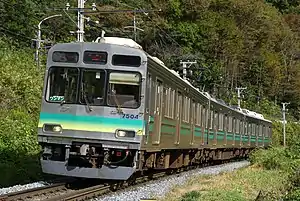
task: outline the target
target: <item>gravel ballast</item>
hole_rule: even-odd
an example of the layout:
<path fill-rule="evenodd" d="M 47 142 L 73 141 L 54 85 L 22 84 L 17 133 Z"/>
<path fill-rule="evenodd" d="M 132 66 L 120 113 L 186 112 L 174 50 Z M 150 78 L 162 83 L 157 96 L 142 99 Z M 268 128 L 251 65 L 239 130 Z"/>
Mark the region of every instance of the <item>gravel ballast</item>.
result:
<path fill-rule="evenodd" d="M 48 185 L 49 185 L 48 183 L 44 182 L 34 182 L 36 183 L 32 183 L 23 185 L 17 185 L 10 187 L 0 189 L 0 195 L 6 194 L 14 192 L 21 191 L 34 188 L 41 187 Z"/>
<path fill-rule="evenodd" d="M 236 162 L 225 164 L 209 167 L 201 168 L 182 173 L 177 175 L 173 175 L 160 179 L 146 183 L 130 190 L 125 190 L 121 192 L 117 192 L 112 194 L 95 199 L 91 199 L 94 201 L 139 201 L 142 199 L 149 199 L 154 197 L 158 197 L 160 198 L 164 196 L 176 185 L 184 185 L 184 183 L 190 179 L 195 176 L 202 175 L 214 175 L 218 174 L 222 172 L 230 172 L 240 168 L 248 166 L 250 163 L 247 161 L 242 161 L 240 162 Z"/>

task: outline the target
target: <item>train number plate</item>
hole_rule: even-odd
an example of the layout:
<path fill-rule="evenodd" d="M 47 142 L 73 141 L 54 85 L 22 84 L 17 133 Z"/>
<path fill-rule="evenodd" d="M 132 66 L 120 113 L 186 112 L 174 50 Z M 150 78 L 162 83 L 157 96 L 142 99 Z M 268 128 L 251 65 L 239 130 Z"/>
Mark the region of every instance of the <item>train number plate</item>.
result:
<path fill-rule="evenodd" d="M 139 115 L 133 114 L 122 114 L 122 118 L 125 119 L 138 119 L 139 117 Z"/>

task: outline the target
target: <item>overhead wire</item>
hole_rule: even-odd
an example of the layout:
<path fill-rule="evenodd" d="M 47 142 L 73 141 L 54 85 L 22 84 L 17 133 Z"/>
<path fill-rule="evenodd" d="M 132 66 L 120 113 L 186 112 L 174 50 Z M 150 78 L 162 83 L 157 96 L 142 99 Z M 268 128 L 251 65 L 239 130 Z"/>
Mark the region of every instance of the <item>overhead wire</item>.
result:
<path fill-rule="evenodd" d="M 177 41 L 166 32 L 153 20 L 144 12 L 144 13 L 151 22 L 166 36 L 178 46 L 182 50 L 183 48 Z M 118 5 L 123 5 L 129 8 L 136 9 L 142 9 L 139 7 L 134 7 L 127 4 L 119 1 L 120 0 L 116 0 L 116 3 L 120 4 Z M 191 57 L 190 53 L 186 58 L 187 59 Z M 158 16 L 159 18 L 159 15 Z"/>

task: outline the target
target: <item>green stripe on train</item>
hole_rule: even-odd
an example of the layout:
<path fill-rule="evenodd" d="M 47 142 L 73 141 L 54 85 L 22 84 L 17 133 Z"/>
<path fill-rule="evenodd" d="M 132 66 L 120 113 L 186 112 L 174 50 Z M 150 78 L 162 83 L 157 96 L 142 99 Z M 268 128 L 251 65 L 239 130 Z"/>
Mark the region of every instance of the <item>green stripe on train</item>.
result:
<path fill-rule="evenodd" d="M 176 122 L 175 120 L 163 119 L 162 121 L 161 132 L 166 134 L 175 135 L 176 131 Z M 191 131 L 190 130 L 190 126 L 186 123 L 181 123 L 180 135 L 190 135 Z M 227 140 L 231 140 L 240 141 L 240 135 L 236 134 L 234 138 L 234 134 L 232 133 L 227 133 L 226 138 L 227 136 Z M 194 131 L 194 136 L 197 137 L 201 137 L 202 135 L 202 129 L 198 127 L 195 126 Z M 223 131 L 218 131 L 217 134 L 217 140 L 223 140 L 225 139 L 225 135 Z M 154 118 L 150 116 L 150 120 L 149 131 L 153 132 L 154 128 Z M 215 139 L 214 132 L 210 130 L 209 131 L 209 135 L 208 140 L 213 140 Z M 260 137 L 259 136 L 258 141 L 259 142 L 270 142 L 269 138 L 265 138 L 264 140 Z M 242 136 L 242 142 L 247 142 L 249 141 L 248 136 Z M 256 136 L 251 136 L 250 142 L 256 142 Z M 208 130 L 204 128 L 204 137 L 206 140 L 207 136 Z"/>

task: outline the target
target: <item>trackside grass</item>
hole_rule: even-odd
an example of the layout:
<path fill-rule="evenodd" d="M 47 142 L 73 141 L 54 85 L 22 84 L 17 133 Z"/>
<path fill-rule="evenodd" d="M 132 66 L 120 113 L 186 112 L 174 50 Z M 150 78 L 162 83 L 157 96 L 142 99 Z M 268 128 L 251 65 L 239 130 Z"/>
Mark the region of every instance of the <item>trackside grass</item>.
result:
<path fill-rule="evenodd" d="M 235 200 L 233 201 L 255 200 L 260 191 L 265 200 L 276 200 L 283 195 L 287 186 L 289 185 L 287 173 L 274 170 L 265 170 L 257 165 L 253 165 L 248 167 L 237 170 L 233 172 L 219 174 L 214 176 L 210 175 L 200 176 L 192 179 L 182 186 L 178 186 L 171 190 L 169 194 L 161 200 L 170 201 L 199 201 L 197 200 L 216 201 L 218 200 L 227 201 Z"/>

